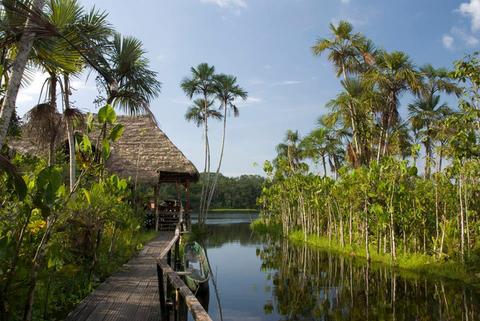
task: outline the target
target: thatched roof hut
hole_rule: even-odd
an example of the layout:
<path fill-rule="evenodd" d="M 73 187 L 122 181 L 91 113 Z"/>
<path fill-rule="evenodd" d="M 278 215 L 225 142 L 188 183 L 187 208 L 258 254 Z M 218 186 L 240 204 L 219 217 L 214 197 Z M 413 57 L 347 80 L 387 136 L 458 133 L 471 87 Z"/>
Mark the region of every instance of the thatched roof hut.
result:
<path fill-rule="evenodd" d="M 161 182 L 176 182 L 197 181 L 199 177 L 199 173 L 191 161 L 186 158 L 185 156 L 159 128 L 151 118 L 147 116 L 138 116 L 134 117 L 124 116 L 119 116 L 116 121 L 124 125 L 124 132 L 121 138 L 113 145 L 111 156 L 107 163 L 107 169 L 124 177 L 130 177 L 138 182 L 155 184 Z"/>
<path fill-rule="evenodd" d="M 150 117 L 146 116 L 117 116 L 117 122 L 124 125 L 124 131 L 122 136 L 118 141 L 113 144 L 111 155 L 106 165 L 107 170 L 120 176 L 126 178 L 130 177 L 135 182 L 155 185 L 164 182 L 173 182 L 185 184 L 198 181 L 199 173 L 193 164 L 172 142 Z M 15 139 L 9 143 L 9 147 L 22 153 L 45 156 L 45 150 L 44 146 L 39 146 L 34 139 L 24 136 L 20 139 Z"/>

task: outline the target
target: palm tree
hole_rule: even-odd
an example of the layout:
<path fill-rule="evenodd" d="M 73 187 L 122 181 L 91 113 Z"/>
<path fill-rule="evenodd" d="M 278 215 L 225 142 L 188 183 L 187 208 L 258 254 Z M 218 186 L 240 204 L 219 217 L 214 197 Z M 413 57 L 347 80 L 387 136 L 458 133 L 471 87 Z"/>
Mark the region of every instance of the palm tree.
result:
<path fill-rule="evenodd" d="M 319 40 L 312 48 L 314 55 L 320 55 L 325 51 L 329 51 L 328 59 L 333 63 L 336 69 L 337 77 L 343 76 L 342 84 L 349 94 L 351 89 L 355 92 L 356 96 L 360 96 L 362 90 L 360 81 L 351 80 L 352 75 L 366 72 L 375 61 L 376 50 L 372 42 L 359 33 L 353 33 L 353 26 L 348 22 L 342 21 L 336 26 L 330 23 L 330 28 L 332 35 L 331 39 L 324 38 Z M 356 105 L 349 101 L 344 105 L 349 114 L 348 119 L 352 130 L 353 142 L 352 154 L 356 162 L 355 167 L 366 162 L 362 153 L 362 146 L 367 146 L 359 142 L 358 124 L 359 112 Z"/>
<path fill-rule="evenodd" d="M 290 168 L 291 172 L 296 172 L 300 168 L 301 162 L 303 155 L 300 136 L 298 131 L 287 130 L 284 141 L 276 146 L 277 156 L 275 163 L 278 163 L 278 160 L 282 158 L 286 159 Z"/>
<path fill-rule="evenodd" d="M 127 36 L 122 37 L 119 33 L 115 33 L 103 56 L 94 62 L 99 65 L 102 71 L 97 78 L 97 82 L 106 93 L 106 97 L 98 99 L 98 102 L 105 102 L 131 115 L 144 114 L 148 114 L 154 119 L 152 111 L 150 109 L 150 102 L 157 97 L 161 89 L 161 84 L 157 79 L 157 73 L 149 68 L 149 61 L 145 56 L 145 52 L 141 41 L 133 37 Z"/>
<path fill-rule="evenodd" d="M 321 160 L 322 161 L 324 178 L 327 175 L 326 162 L 326 158 L 328 153 L 327 149 L 328 143 L 328 129 L 320 127 L 310 132 L 301 142 L 301 147 L 303 155 L 311 159 L 316 163 Z"/>
<path fill-rule="evenodd" d="M 377 87 L 382 95 L 385 97 L 385 105 L 380 113 L 381 132 L 380 137 L 379 148 L 377 152 L 377 161 L 381 155 L 385 156 L 388 150 L 389 138 L 391 134 L 391 130 L 399 121 L 399 116 L 398 112 L 399 102 L 401 95 L 409 90 L 417 94 L 421 89 L 421 76 L 409 58 L 405 53 L 396 51 L 389 53 L 383 50 L 377 57 L 375 67 L 368 71 L 366 75 L 366 79 Z"/>
<path fill-rule="evenodd" d="M 217 100 L 221 103 L 221 107 L 223 110 L 223 126 L 221 147 L 219 160 L 213 184 L 209 192 L 206 208 L 207 213 L 216 188 L 216 187 L 222 163 L 224 152 L 227 121 L 227 113 L 230 109 L 233 113 L 234 117 L 239 117 L 239 112 L 238 108 L 235 104 L 236 100 L 239 99 L 246 100 L 249 94 L 237 84 L 237 77 L 230 75 L 220 74 L 215 76 L 215 95 Z"/>
<path fill-rule="evenodd" d="M 425 150 L 426 155 L 425 170 L 425 177 L 429 179 L 431 172 L 431 162 L 433 154 L 433 140 L 437 134 L 437 130 L 436 124 L 446 116 L 453 113 L 446 103 L 440 103 L 441 96 L 437 95 L 431 95 L 428 97 L 421 97 L 416 99 L 413 103 L 408 106 L 410 122 L 415 131 L 417 131 L 422 140 Z"/>
<path fill-rule="evenodd" d="M 330 29 L 332 36 L 330 39 L 324 38 L 319 39 L 312 48 L 313 54 L 317 56 L 328 50 L 329 51 L 328 58 L 334 65 L 337 73 L 337 77 L 343 76 L 344 81 L 348 78 L 348 74 L 358 72 L 361 62 L 358 55 L 361 55 L 359 48 L 365 48 L 365 38 L 359 33 L 353 33 L 353 27 L 348 21 L 340 21 L 337 26 L 330 24 Z"/>
<path fill-rule="evenodd" d="M 208 118 L 212 118 L 214 119 L 221 120 L 224 116 L 217 110 L 210 108 L 214 105 L 214 101 L 211 100 L 206 102 L 200 98 L 193 101 L 193 105 L 188 108 L 184 118 L 189 122 L 193 122 L 197 127 L 201 127 Z M 205 105 L 207 105 L 206 114 L 205 111 Z"/>
<path fill-rule="evenodd" d="M 181 83 L 181 87 L 187 96 L 191 99 L 196 95 L 201 95 L 204 104 L 203 109 L 204 114 L 208 113 L 210 98 L 215 92 L 215 67 L 211 66 L 206 63 L 201 63 L 196 68 L 191 66 L 191 77 L 184 78 Z M 208 194 L 210 179 L 210 151 L 208 135 L 208 116 L 203 123 L 204 131 L 204 147 L 205 151 L 204 160 L 204 168 L 203 173 L 206 179 L 202 187 L 200 205 L 199 224 L 202 225 L 205 221 L 207 213 L 205 211 L 206 198 Z"/>
<path fill-rule="evenodd" d="M 9 123 L 15 108 L 16 100 L 28 60 L 29 55 L 35 40 L 36 34 L 33 19 L 29 16 L 26 21 L 24 27 L 24 31 L 22 34 L 20 39 L 17 44 L 17 52 L 11 69 L 12 71 L 9 81 L 6 93 L 3 99 L 2 107 L 0 111 L 0 147 L 4 144 L 5 137 L 7 132 Z M 31 5 L 32 9 L 38 12 L 42 11 L 45 4 L 45 0 L 33 0 Z"/>

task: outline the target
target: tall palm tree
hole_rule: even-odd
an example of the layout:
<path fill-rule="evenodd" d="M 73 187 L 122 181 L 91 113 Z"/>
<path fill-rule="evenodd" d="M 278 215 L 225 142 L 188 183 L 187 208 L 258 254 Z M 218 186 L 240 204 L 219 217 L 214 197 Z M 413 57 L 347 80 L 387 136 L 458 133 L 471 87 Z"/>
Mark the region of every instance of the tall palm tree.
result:
<path fill-rule="evenodd" d="M 342 76 L 344 80 L 348 78 L 348 74 L 358 71 L 361 62 L 359 58 L 360 53 L 359 48 L 366 48 L 361 46 L 365 44 L 365 38 L 359 33 L 353 33 L 353 27 L 348 21 L 340 21 L 338 25 L 330 24 L 331 38 L 322 38 L 318 40 L 312 48 L 313 54 L 317 56 L 321 55 L 324 51 L 329 51 L 328 58 L 333 64 L 335 66 L 337 77 Z"/>
<path fill-rule="evenodd" d="M 201 63 L 196 68 L 191 66 L 191 78 L 187 77 L 183 79 L 180 85 L 186 95 L 191 99 L 195 96 L 198 95 L 202 97 L 204 105 L 204 114 L 208 113 L 210 98 L 215 92 L 215 67 L 211 66 L 206 63 Z M 204 183 L 202 186 L 200 205 L 199 224 L 202 225 L 205 221 L 207 213 L 205 211 L 205 205 L 208 193 L 210 181 L 210 151 L 208 135 L 208 116 L 203 123 L 204 131 L 204 147 L 205 151 L 204 160 L 204 168 L 203 173 L 206 178 Z"/>
<path fill-rule="evenodd" d="M 219 160 L 214 180 L 209 192 L 206 207 L 207 213 L 215 191 L 222 163 L 224 152 L 226 132 L 227 122 L 227 113 L 229 110 L 233 112 L 234 117 L 239 117 L 239 111 L 235 101 L 239 99 L 246 100 L 249 94 L 237 84 L 237 77 L 230 75 L 220 74 L 215 76 L 215 98 L 221 103 L 221 107 L 223 110 L 223 124 L 221 148 Z"/>
<path fill-rule="evenodd" d="M 341 20 L 337 26 L 330 24 L 330 28 L 332 36 L 330 39 L 326 38 L 319 39 L 312 48 L 314 55 L 321 55 L 324 51 L 329 51 L 328 58 L 335 66 L 337 77 L 343 77 L 342 84 L 345 88 L 352 89 L 362 89 L 359 82 L 351 79 L 353 75 L 365 73 L 375 61 L 376 50 L 372 42 L 359 33 L 353 33 L 353 26 L 348 22 Z M 362 153 L 362 147 L 366 145 L 359 142 L 359 137 L 357 120 L 359 111 L 357 110 L 356 105 L 351 102 L 346 102 L 346 107 L 349 114 L 348 120 L 352 130 L 353 142 L 353 158 L 357 160 L 355 167 L 366 162 Z M 356 91 L 357 95 L 360 93 Z"/>
<path fill-rule="evenodd" d="M 22 34 L 20 39 L 17 44 L 17 52 L 11 68 L 12 72 L 9 78 L 9 82 L 0 111 L 0 146 L 4 145 L 4 141 L 13 112 L 15 108 L 16 100 L 28 60 L 29 55 L 35 40 L 36 34 L 33 19 L 29 16 L 26 20 L 24 27 L 24 31 Z M 41 12 L 45 4 L 45 0 L 32 0 L 31 7 L 34 11 Z"/>
<path fill-rule="evenodd" d="M 224 117 L 220 112 L 212 108 L 215 102 L 211 100 L 205 103 L 203 99 L 199 98 L 194 101 L 193 105 L 188 108 L 185 114 L 185 119 L 190 122 L 193 122 L 197 127 L 201 127 L 207 119 L 211 118 L 214 119 L 220 120 Z M 207 109 L 205 111 L 205 105 L 207 105 Z"/>
<path fill-rule="evenodd" d="M 386 155 L 388 151 L 387 147 L 389 142 L 389 137 L 392 133 L 392 129 L 399 121 L 399 115 L 398 111 L 399 105 L 399 100 L 402 94 L 408 91 L 415 93 L 420 92 L 422 85 L 420 72 L 418 72 L 406 53 L 396 51 L 389 53 L 383 50 L 377 57 L 375 67 L 370 70 L 366 75 L 366 79 L 377 87 L 382 95 L 385 97 L 385 105 L 380 113 L 380 123 L 381 131 L 379 147 L 377 154 L 377 161 L 381 155 Z"/>
<path fill-rule="evenodd" d="M 422 140 L 425 150 L 426 155 L 425 170 L 425 177 L 429 179 L 431 172 L 431 162 L 433 154 L 433 141 L 437 134 L 437 123 L 448 115 L 452 113 L 452 111 L 446 103 L 440 103 L 441 96 L 437 95 L 432 95 L 430 96 L 417 98 L 413 103 L 408 106 L 410 121 L 412 126 L 418 133 Z"/>
<path fill-rule="evenodd" d="M 150 109 L 150 102 L 157 97 L 161 89 L 161 84 L 157 78 L 157 73 L 149 68 L 149 61 L 145 56 L 146 52 L 141 41 L 133 37 L 127 36 L 122 36 L 118 33 L 114 33 L 113 37 L 103 55 L 96 64 L 101 65 L 102 71 L 96 80 L 107 96 L 98 100 L 109 104 L 131 115 L 144 114 L 148 114 L 154 119 L 152 111 Z"/>
<path fill-rule="evenodd" d="M 368 135 L 367 131 L 371 112 L 370 103 L 373 95 L 371 91 L 374 89 L 370 86 L 366 86 L 366 83 L 357 78 L 352 77 L 341 81 L 343 91 L 334 99 L 328 102 L 327 107 L 331 108 L 333 113 L 331 117 L 341 119 L 342 124 L 351 131 L 353 146 L 351 149 L 353 162 L 354 167 L 367 164 L 369 160 L 369 154 L 367 141 Z"/>
<path fill-rule="evenodd" d="M 310 132 L 301 142 L 301 147 L 303 155 L 311 159 L 316 163 L 322 160 L 323 170 L 323 177 L 327 176 L 326 159 L 328 155 L 327 147 L 328 145 L 329 133 L 326 128 L 320 127 Z"/>
<path fill-rule="evenodd" d="M 290 168 L 291 172 L 295 172 L 299 169 L 301 164 L 301 160 L 303 159 L 303 155 L 300 136 L 298 131 L 287 130 L 285 136 L 284 141 L 276 146 L 277 155 L 277 159 L 275 162 L 277 163 L 280 158 L 286 159 Z"/>

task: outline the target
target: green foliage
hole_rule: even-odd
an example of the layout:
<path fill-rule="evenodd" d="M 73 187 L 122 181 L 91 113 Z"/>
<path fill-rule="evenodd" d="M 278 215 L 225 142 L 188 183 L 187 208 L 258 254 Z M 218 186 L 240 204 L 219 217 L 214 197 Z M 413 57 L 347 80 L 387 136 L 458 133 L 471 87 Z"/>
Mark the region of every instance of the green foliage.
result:
<path fill-rule="evenodd" d="M 264 178 L 256 175 L 244 175 L 237 177 L 227 177 L 220 174 L 218 181 L 216 190 L 211 203 L 211 209 L 257 209 L 256 199 L 260 196 Z M 202 185 L 205 179 L 205 175 L 201 174 L 200 182 L 191 185 L 190 197 L 191 199 L 191 206 L 194 210 L 199 207 L 201 194 Z M 176 199 L 176 190 L 174 185 L 168 184 L 161 185 L 160 194 L 164 199 Z"/>
<path fill-rule="evenodd" d="M 9 159 L 0 155 L 0 269 L 1 313 L 3 317 L 8 314 L 11 320 L 20 320 L 29 294 L 29 287 L 22 286 L 27 282 L 35 284 L 34 293 L 33 320 L 62 320 L 67 312 L 97 285 L 128 259 L 156 234 L 141 232 L 142 217 L 136 215 L 131 205 L 131 198 L 128 180 L 106 173 L 103 165 L 110 155 L 111 143 L 121 137 L 123 127 L 115 123 L 116 117 L 113 107 L 105 106 L 97 122 L 89 115 L 87 132 L 79 138 L 76 153 L 79 161 L 80 174 L 74 190 L 70 192 L 66 185 L 67 177 L 64 164 L 48 166 L 44 160 L 17 155 Z M 94 145 L 88 136 L 93 132 L 104 134 L 106 138 L 100 138 Z M 20 177 L 19 172 L 27 173 Z"/>
<path fill-rule="evenodd" d="M 320 39 L 312 50 L 318 55 L 326 51 L 342 80 L 342 92 L 327 105 L 332 111 L 321 117 L 317 128 L 303 139 L 298 132 L 289 130 L 283 143 L 277 147 L 278 157 L 272 162 L 266 162 L 264 168 L 268 177 L 258 201 L 263 210 L 262 221 L 268 226 L 281 226 L 283 234 L 315 245 L 363 255 L 369 260 L 384 260 L 400 266 L 434 270 L 436 264 L 463 266 L 459 271 L 479 273 L 477 252 L 479 235 L 480 191 L 479 187 L 480 167 L 480 112 L 479 97 L 480 79 L 477 72 L 480 65 L 477 53 L 455 63 L 455 70 L 436 69 L 429 65 L 417 69 L 405 53 L 376 50 L 371 42 L 362 35 L 354 32 L 350 23 L 340 22 L 338 26 L 331 25 L 332 39 Z M 400 98 L 403 93 L 409 93 L 415 97 L 409 108 L 409 122 L 403 122 L 400 115 Z M 443 93 L 460 96 L 456 111 L 440 101 Z M 315 165 L 320 159 L 323 164 L 323 177 L 308 169 L 307 163 Z M 425 154 L 425 170 L 420 174 L 417 168 L 417 160 Z M 330 136 L 334 148 L 327 148 Z M 443 169 L 442 162 L 446 159 L 447 166 Z"/>

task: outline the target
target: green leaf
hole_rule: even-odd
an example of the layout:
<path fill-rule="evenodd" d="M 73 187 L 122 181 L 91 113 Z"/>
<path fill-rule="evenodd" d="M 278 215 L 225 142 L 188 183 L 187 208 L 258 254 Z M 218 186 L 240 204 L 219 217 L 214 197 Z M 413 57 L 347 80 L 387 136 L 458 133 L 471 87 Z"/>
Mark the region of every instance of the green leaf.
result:
<path fill-rule="evenodd" d="M 104 160 L 107 160 L 110 156 L 110 145 L 109 141 L 105 139 L 102 143 L 102 156 Z"/>
<path fill-rule="evenodd" d="M 106 123 L 113 124 L 116 120 L 116 115 L 115 111 L 111 105 L 107 104 L 99 110 L 98 115 L 98 119 L 99 123 L 103 124 Z"/>
<path fill-rule="evenodd" d="M 87 127 L 87 131 L 90 132 L 91 132 L 93 128 L 94 118 L 92 113 L 88 113 L 86 121 Z"/>
<path fill-rule="evenodd" d="M 91 205 L 91 195 L 89 191 L 87 190 L 88 189 L 82 188 L 82 193 L 83 193 L 86 200 L 89 205 Z"/>
<path fill-rule="evenodd" d="M 20 200 L 24 199 L 27 193 L 27 188 L 26 184 L 24 180 L 18 173 L 16 168 L 8 159 L 1 155 L 0 156 L 0 170 L 5 171 L 11 184 L 13 185 L 15 193 Z"/>
<path fill-rule="evenodd" d="M 111 130 L 110 132 L 109 139 L 114 142 L 118 140 L 122 135 L 124 131 L 124 126 L 121 124 L 116 124 Z"/>
<path fill-rule="evenodd" d="M 61 168 L 54 166 L 50 166 L 43 169 L 38 175 L 36 180 L 36 184 L 38 191 L 39 197 L 44 200 L 44 205 L 50 205 L 54 203 L 55 199 L 60 188 L 63 184 L 63 179 L 62 172 Z"/>
<path fill-rule="evenodd" d="M 89 138 L 85 133 L 83 136 L 83 137 L 81 145 L 82 145 L 82 151 L 86 153 L 91 153 L 92 151 L 92 146 L 91 142 Z"/>

